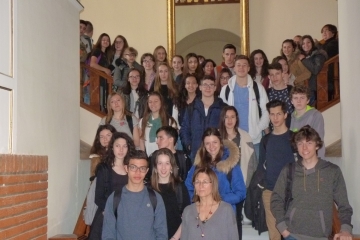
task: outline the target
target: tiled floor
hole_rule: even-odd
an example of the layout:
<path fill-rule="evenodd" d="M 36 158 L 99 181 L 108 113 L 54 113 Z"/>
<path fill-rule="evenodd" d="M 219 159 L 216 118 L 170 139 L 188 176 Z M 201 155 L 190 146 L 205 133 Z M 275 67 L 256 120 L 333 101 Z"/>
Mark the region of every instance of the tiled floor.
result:
<path fill-rule="evenodd" d="M 265 232 L 263 233 L 259 236 L 257 231 L 254 229 L 249 225 L 243 225 L 243 230 L 242 228 L 243 234 L 242 239 L 245 240 L 267 240 L 269 239 L 268 234 L 268 232 Z"/>

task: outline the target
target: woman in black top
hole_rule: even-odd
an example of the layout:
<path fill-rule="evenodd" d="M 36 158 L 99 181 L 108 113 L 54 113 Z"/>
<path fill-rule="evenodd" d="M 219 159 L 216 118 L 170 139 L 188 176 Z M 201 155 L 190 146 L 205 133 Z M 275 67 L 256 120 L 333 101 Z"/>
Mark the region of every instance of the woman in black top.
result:
<path fill-rule="evenodd" d="M 112 136 L 108 149 L 106 157 L 102 159 L 102 162 L 98 166 L 96 170 L 96 180 L 95 199 L 95 203 L 98 207 L 98 208 L 91 226 L 89 235 L 88 240 L 96 240 L 101 239 L 103 220 L 103 213 L 106 203 L 108 196 L 116 189 L 120 189 L 127 184 L 128 178 L 126 172 L 124 168 L 124 164 L 128 161 L 127 159 L 130 154 L 135 151 L 135 146 L 131 138 L 125 133 L 119 132 L 115 132 Z"/>
<path fill-rule="evenodd" d="M 162 197 L 165 205 L 167 222 L 168 234 L 169 240 L 176 233 L 179 228 L 181 224 L 181 216 L 183 211 L 186 206 L 190 205 L 190 198 L 187 190 L 184 184 L 180 180 L 178 174 L 178 167 L 174 156 L 170 150 L 166 148 L 160 148 L 154 155 L 155 160 L 151 178 L 151 185 L 155 191 L 157 191 Z"/>

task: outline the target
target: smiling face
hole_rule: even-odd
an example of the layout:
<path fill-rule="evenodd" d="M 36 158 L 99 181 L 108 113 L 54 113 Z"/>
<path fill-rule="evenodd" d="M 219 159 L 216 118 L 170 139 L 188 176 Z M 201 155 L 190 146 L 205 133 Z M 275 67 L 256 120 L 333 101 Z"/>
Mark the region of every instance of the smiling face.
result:
<path fill-rule="evenodd" d="M 153 68 L 155 64 L 155 63 L 151 57 L 148 56 L 143 59 L 143 63 L 142 64 L 146 71 L 147 70 L 153 70 Z"/>
<path fill-rule="evenodd" d="M 156 160 L 157 162 L 156 166 L 157 172 L 159 176 L 159 178 L 166 179 L 168 180 L 170 176 L 172 169 L 172 168 L 169 156 L 164 154 L 159 154 L 161 155 L 158 155 Z"/>
<path fill-rule="evenodd" d="M 185 89 L 186 89 L 188 93 L 195 93 L 197 88 L 198 88 L 198 85 L 195 77 L 194 76 L 190 76 L 186 78 L 185 83 Z"/>
<path fill-rule="evenodd" d="M 109 37 L 105 36 L 103 36 L 101 40 L 101 47 L 104 52 L 106 48 L 109 47 L 110 43 L 110 41 Z"/>
<path fill-rule="evenodd" d="M 264 60 L 263 55 L 260 53 L 258 53 L 254 55 L 254 60 L 255 66 L 259 68 L 263 66 Z"/>
<path fill-rule="evenodd" d="M 206 151 L 210 154 L 213 159 L 215 159 L 215 158 L 219 152 L 221 147 L 220 139 L 217 136 L 211 135 L 204 138 L 204 144 Z"/>
<path fill-rule="evenodd" d="M 116 94 L 110 98 L 110 105 L 111 109 L 115 112 L 122 112 L 124 109 L 124 104 L 121 97 L 117 94 Z"/>
<path fill-rule="evenodd" d="M 235 62 L 235 68 L 234 66 L 235 73 L 238 77 L 242 78 L 246 77 L 250 69 L 250 67 L 249 62 L 245 59 L 240 59 Z"/>
<path fill-rule="evenodd" d="M 304 38 L 302 42 L 302 48 L 305 53 L 309 53 L 313 46 L 312 47 L 312 43 L 309 38 Z"/>
<path fill-rule="evenodd" d="M 105 147 L 107 150 L 108 146 L 108 145 L 112 136 L 112 132 L 111 131 L 107 129 L 103 129 L 99 134 L 99 138 L 101 146 Z"/>
<path fill-rule="evenodd" d="M 180 57 L 174 57 L 172 61 L 172 67 L 174 70 L 175 71 L 181 71 L 182 68 L 184 64 L 183 63 Z"/>
<path fill-rule="evenodd" d="M 325 41 L 333 37 L 334 37 L 334 33 L 330 31 L 328 27 L 324 27 L 322 30 L 322 36 Z"/>
<path fill-rule="evenodd" d="M 155 95 L 151 95 L 150 97 L 149 95 L 148 104 L 149 108 L 152 113 L 158 113 L 161 107 L 161 101 L 159 97 Z"/>
<path fill-rule="evenodd" d="M 136 89 L 138 86 L 140 82 L 140 74 L 137 70 L 133 70 L 129 73 L 129 77 L 128 80 L 132 89 Z"/>
<path fill-rule="evenodd" d="M 285 59 L 281 59 L 277 62 L 280 63 L 282 67 L 283 73 L 288 73 L 289 69 L 289 67 L 287 61 L 283 60 Z"/>
<path fill-rule="evenodd" d="M 128 151 L 128 146 L 126 140 L 122 138 L 119 138 L 115 140 L 113 146 L 113 150 L 115 158 L 118 159 L 124 160 L 125 157 Z"/>
<path fill-rule="evenodd" d="M 225 72 L 223 72 L 220 77 L 220 83 L 221 87 L 227 84 L 229 79 L 230 79 L 230 77 L 229 73 Z"/>
<path fill-rule="evenodd" d="M 283 43 L 282 47 L 282 51 L 284 55 L 288 58 L 289 58 L 294 51 L 296 49 L 294 49 L 292 44 L 290 42 L 287 42 Z"/>
<path fill-rule="evenodd" d="M 316 160 L 317 158 L 317 154 L 316 152 L 318 149 L 316 142 L 311 140 L 309 141 L 308 141 L 305 139 L 302 140 L 297 142 L 296 144 L 299 155 L 305 160 Z"/>
<path fill-rule="evenodd" d="M 189 73 L 195 73 L 196 70 L 198 66 L 198 59 L 195 57 L 190 57 L 188 60 L 188 67 Z"/>
<path fill-rule="evenodd" d="M 205 79 L 206 80 L 203 80 L 199 88 L 202 94 L 202 96 L 206 97 L 210 97 L 214 96 L 214 93 L 216 89 L 214 81 Z"/>

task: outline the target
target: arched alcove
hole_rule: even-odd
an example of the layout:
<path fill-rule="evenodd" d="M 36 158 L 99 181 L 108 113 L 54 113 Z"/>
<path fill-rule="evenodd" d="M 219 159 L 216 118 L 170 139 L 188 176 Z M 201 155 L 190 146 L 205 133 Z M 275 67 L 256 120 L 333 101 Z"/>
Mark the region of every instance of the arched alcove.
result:
<path fill-rule="evenodd" d="M 184 56 L 190 52 L 194 52 L 196 53 L 212 59 L 218 64 L 220 64 L 222 60 L 222 49 L 224 45 L 230 43 L 237 47 L 237 52 L 240 52 L 240 37 L 233 33 L 225 30 L 219 29 L 204 29 L 193 33 L 185 37 L 176 43 L 176 53 Z"/>

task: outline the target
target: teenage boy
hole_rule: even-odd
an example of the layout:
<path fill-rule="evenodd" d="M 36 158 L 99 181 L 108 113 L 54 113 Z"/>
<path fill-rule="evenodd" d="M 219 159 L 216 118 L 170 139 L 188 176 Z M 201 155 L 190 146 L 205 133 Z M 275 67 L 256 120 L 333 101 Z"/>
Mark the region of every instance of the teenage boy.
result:
<path fill-rule="evenodd" d="M 250 61 L 248 57 L 244 55 L 240 55 L 235 58 L 235 75 L 229 79 L 228 84 L 222 87 L 220 97 L 224 102 L 236 108 L 239 114 L 239 127 L 249 133 L 252 139 L 257 158 L 259 158 L 259 146 L 263 130 L 267 129 L 269 125 L 269 116 L 265 106 L 268 101 L 268 98 L 265 90 L 263 86 L 255 82 L 248 73 L 250 69 Z"/>
<path fill-rule="evenodd" d="M 192 162 L 193 162 L 197 151 L 201 145 L 202 137 L 203 133 L 207 128 L 212 127 L 218 128 L 220 119 L 220 113 L 222 109 L 226 105 L 221 99 L 214 95 L 216 90 L 215 79 L 213 76 L 204 76 L 200 83 L 201 98 L 195 98 L 193 102 L 186 108 L 183 121 L 181 127 L 180 131 L 180 135 L 182 143 L 187 151 Z"/>
<path fill-rule="evenodd" d="M 119 240 L 138 239 L 161 240 L 168 240 L 166 215 L 164 203 L 161 196 L 156 192 L 146 187 L 143 180 L 148 170 L 148 164 L 146 152 L 139 150 L 137 150 L 130 155 L 128 162 L 125 162 L 125 169 L 128 175 L 128 184 L 122 188 L 120 195 L 118 194 L 117 190 L 109 196 L 105 207 L 102 237 L 103 240 L 111 240 L 115 239 Z M 120 196 L 119 203 L 116 208 L 114 205 L 114 195 Z"/>
<path fill-rule="evenodd" d="M 317 157 L 317 150 L 322 147 L 323 142 L 316 131 L 307 124 L 297 132 L 293 137 L 292 144 L 297 147 L 299 155 L 303 158 L 290 166 L 286 166 L 282 169 L 273 191 L 271 198 L 271 210 L 276 220 L 276 227 L 285 239 L 290 240 L 296 239 L 299 240 L 327 240 L 330 235 L 332 230 L 333 208 L 335 202 L 338 208 L 338 212 L 341 226 L 340 232 L 335 235 L 333 239 L 352 239 L 351 234 L 352 230 L 351 219 L 353 212 L 348 200 L 345 182 L 340 168 L 336 165 Z"/>
<path fill-rule="evenodd" d="M 292 132 L 286 127 L 287 112 L 287 108 L 285 103 L 279 100 L 274 100 L 266 103 L 267 110 L 269 114 L 271 122 L 274 130 L 263 137 L 260 143 L 260 152 L 258 169 L 259 168 L 265 169 L 265 184 L 266 188 L 262 194 L 262 198 L 265 210 L 266 222 L 268 228 L 270 240 L 281 240 L 281 236 L 279 232 L 276 228 L 276 221 L 270 210 L 270 203 L 271 195 L 277 179 L 282 169 L 287 163 L 296 161 L 295 159 L 291 143 Z"/>
<path fill-rule="evenodd" d="M 230 44 L 226 44 L 223 48 L 223 51 L 222 56 L 224 61 L 220 65 L 216 67 L 216 72 L 217 70 L 218 75 L 220 75 L 220 71 L 224 68 L 229 68 L 233 75 L 235 74 L 234 69 L 234 60 L 236 56 L 236 48 L 234 45 Z"/>
<path fill-rule="evenodd" d="M 171 126 L 163 126 L 157 130 L 156 135 L 157 135 L 156 142 L 158 146 L 158 149 L 165 148 L 169 149 L 174 155 L 178 169 L 178 174 L 184 182 L 190 169 L 192 165 L 191 161 L 190 159 L 186 157 L 186 155 L 183 151 L 174 149 L 178 139 L 178 130 Z M 156 150 L 149 158 L 150 166 L 150 168 L 148 172 L 147 177 L 148 181 L 150 179 L 152 170 L 155 160 L 153 156 L 155 156 L 155 155 Z"/>
<path fill-rule="evenodd" d="M 301 86 L 296 86 L 291 90 L 290 95 L 291 101 L 294 106 L 295 110 L 291 115 L 291 121 L 290 128 L 293 132 L 297 132 L 301 128 L 306 125 L 309 125 L 317 131 L 322 140 L 324 140 L 324 120 L 322 114 L 314 108 L 308 105 L 310 98 L 310 92 L 308 87 L 299 85 Z M 318 151 L 318 156 L 324 159 L 325 155 L 325 148 L 323 145 Z"/>
<path fill-rule="evenodd" d="M 269 101 L 275 100 L 276 99 L 286 103 L 286 107 L 287 117 L 286 121 L 286 125 L 289 129 L 291 120 L 291 114 L 294 110 L 294 108 L 289 97 L 292 86 L 290 85 L 286 85 L 284 81 L 284 76 L 281 64 L 276 62 L 277 63 L 270 64 L 268 68 L 269 74 L 269 78 L 271 82 L 272 86 L 267 91 Z"/>

